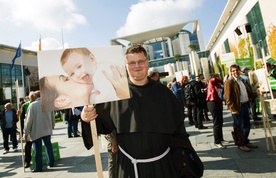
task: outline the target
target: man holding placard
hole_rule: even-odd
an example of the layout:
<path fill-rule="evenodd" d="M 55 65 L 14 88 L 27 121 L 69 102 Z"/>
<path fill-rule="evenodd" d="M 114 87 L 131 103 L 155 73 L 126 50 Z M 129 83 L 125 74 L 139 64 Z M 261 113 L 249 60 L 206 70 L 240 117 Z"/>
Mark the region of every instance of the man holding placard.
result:
<path fill-rule="evenodd" d="M 109 133 L 115 129 L 117 134 L 117 141 L 119 146 L 118 159 L 118 177 L 140 177 L 179 178 L 181 170 L 186 177 L 198 174 L 194 177 L 201 177 L 203 173 L 203 168 L 200 160 L 191 145 L 184 127 L 183 116 L 183 108 L 181 108 L 176 98 L 170 90 L 165 86 L 147 77 L 149 63 L 148 62 L 146 50 L 141 45 L 133 45 L 126 50 L 126 65 L 129 78 L 128 82 L 131 95 L 130 99 L 101 104 L 91 107 L 84 107 L 82 114 L 82 126 L 83 130 L 82 134 L 85 145 L 89 150 L 93 145 L 91 142 L 91 131 L 88 122 L 96 120 L 98 133 Z M 175 141 L 178 143 L 183 142 L 182 146 L 187 145 L 187 150 L 192 151 L 187 154 L 191 162 L 181 162 L 181 155 L 175 158 L 173 150 Z M 120 82 L 120 78 L 125 77 L 120 74 L 115 77 L 107 76 L 110 82 L 115 86 Z M 197 164 L 193 167 L 198 170 L 189 169 L 191 164 Z M 180 172 L 176 167 L 180 166 Z M 186 155 L 185 151 L 180 152 L 185 154 Z"/>

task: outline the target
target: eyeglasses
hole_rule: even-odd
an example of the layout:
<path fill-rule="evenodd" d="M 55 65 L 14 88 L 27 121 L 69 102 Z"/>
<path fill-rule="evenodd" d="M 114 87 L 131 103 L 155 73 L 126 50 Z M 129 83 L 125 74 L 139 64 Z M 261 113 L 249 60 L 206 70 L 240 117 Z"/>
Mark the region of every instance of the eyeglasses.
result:
<path fill-rule="evenodd" d="M 135 67 L 137 63 L 139 67 L 140 66 L 146 65 L 145 64 L 147 60 L 148 59 L 146 59 L 144 60 L 140 60 L 137 62 L 133 61 L 126 64 L 130 65 L 128 66 Z"/>

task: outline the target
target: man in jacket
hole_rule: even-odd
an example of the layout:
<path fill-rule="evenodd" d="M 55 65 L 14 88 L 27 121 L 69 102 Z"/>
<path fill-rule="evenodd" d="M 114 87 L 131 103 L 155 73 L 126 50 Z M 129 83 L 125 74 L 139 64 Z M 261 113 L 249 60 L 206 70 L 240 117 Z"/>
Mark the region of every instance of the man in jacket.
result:
<path fill-rule="evenodd" d="M 16 124 L 18 121 L 16 111 L 11 103 L 6 103 L 5 105 L 5 109 L 1 115 L 1 129 L 2 129 L 4 144 L 3 142 L 4 148 L 5 149 L 3 153 L 3 154 L 7 154 L 9 151 L 9 136 L 10 136 L 12 141 L 14 153 L 18 151 L 17 146 L 18 148 L 18 142 L 16 138 Z"/>
<path fill-rule="evenodd" d="M 34 170 L 31 171 L 34 172 L 42 172 L 42 166 L 43 168 L 42 159 L 42 139 L 47 150 L 46 153 L 46 158 L 47 164 L 51 167 L 55 166 L 54 165 L 54 157 L 52 147 L 51 139 L 52 131 L 54 128 L 55 124 L 55 120 L 54 113 L 52 112 L 42 112 L 41 109 L 40 92 L 36 90 L 35 94 L 37 98 L 36 100 L 29 105 L 29 108 L 27 114 L 25 130 L 25 138 L 26 138 L 30 137 L 33 143 L 34 148 L 36 165 Z"/>
<path fill-rule="evenodd" d="M 31 154 L 32 146 L 32 142 L 29 137 L 28 139 L 27 137 L 26 142 L 24 147 L 25 155 L 25 168 L 26 168 L 30 167 L 30 163 L 32 158 Z M 25 103 L 24 104 L 21 109 L 20 114 L 21 120 L 22 118 L 26 119 L 26 114 L 29 106 L 31 102 L 35 101 L 36 100 L 36 96 L 34 91 L 30 91 L 29 96 L 28 95 L 29 99 L 30 100 Z"/>
<path fill-rule="evenodd" d="M 209 127 L 205 127 L 203 124 L 203 120 L 204 116 L 203 114 L 204 104 L 206 104 L 206 98 L 204 96 L 203 91 L 202 93 L 203 87 L 204 87 L 202 82 L 200 81 L 202 80 L 204 76 L 201 74 L 200 74 L 195 78 L 195 82 L 192 82 L 192 85 L 194 89 L 196 97 L 196 101 L 195 108 L 193 111 L 194 120 L 195 124 L 195 127 L 199 129 L 206 129 Z"/>
<path fill-rule="evenodd" d="M 78 108 L 69 108 L 64 110 L 65 115 L 65 119 L 67 122 L 67 130 L 68 138 L 72 138 L 74 136 L 74 137 L 78 137 L 81 135 L 78 135 L 77 130 L 77 123 L 80 118 L 80 115 L 77 116 L 75 112 L 73 113 L 74 110 Z M 80 110 L 79 112 L 81 112 Z M 73 136 L 72 135 L 73 132 Z"/>
<path fill-rule="evenodd" d="M 249 93 L 250 91 L 246 85 L 243 81 L 240 76 L 240 68 L 238 65 L 234 64 L 230 66 L 231 79 L 227 80 L 224 86 L 224 96 L 228 107 L 231 111 L 234 124 L 234 131 L 239 130 L 243 133 L 243 135 L 244 141 L 240 144 L 236 145 L 238 146 L 240 150 L 247 152 L 251 151 L 250 148 L 257 148 L 257 145 L 249 142 L 248 137 L 250 132 L 250 128 L 249 111 L 248 106 L 250 97 Z"/>

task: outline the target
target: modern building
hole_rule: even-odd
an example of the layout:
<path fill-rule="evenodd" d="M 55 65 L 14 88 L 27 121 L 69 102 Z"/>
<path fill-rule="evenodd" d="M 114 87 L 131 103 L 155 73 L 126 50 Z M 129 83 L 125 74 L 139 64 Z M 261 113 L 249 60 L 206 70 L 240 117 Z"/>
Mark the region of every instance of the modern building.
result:
<path fill-rule="evenodd" d="M 37 56 L 37 52 L 32 51 L 28 50 L 22 49 L 21 53 L 21 57 L 20 57 L 15 60 L 15 65 L 11 70 L 11 64 L 14 57 L 16 53 L 17 48 L 5 45 L 0 45 L 0 101 L 0 106 L 8 102 L 17 103 L 16 98 L 16 86 L 15 81 L 18 80 L 19 92 L 19 98 L 23 98 L 28 94 L 30 90 L 36 90 L 39 88 L 38 79 Z"/>
<path fill-rule="evenodd" d="M 140 33 L 117 38 L 111 40 L 111 45 L 122 45 L 126 47 L 133 44 L 142 44 L 148 52 L 148 57 L 150 61 L 150 67 L 156 67 L 161 72 L 168 72 L 173 75 L 175 71 L 180 71 L 185 69 L 190 71 L 194 69 L 190 64 L 190 57 L 191 49 L 190 47 L 192 44 L 197 52 L 205 51 L 205 48 L 202 36 L 202 32 L 200 26 L 199 19 L 190 21 L 166 27 Z M 192 26 L 190 31 L 186 29 L 190 26 Z M 177 61 L 182 62 L 176 65 L 176 60 Z"/>
<path fill-rule="evenodd" d="M 176 71 L 186 69 L 188 64 L 188 69 L 190 73 L 195 73 L 199 70 L 204 73 L 206 78 L 209 79 L 209 74 L 213 72 L 220 73 L 223 78 L 228 72 L 229 64 L 236 63 L 243 67 L 247 67 L 256 69 L 261 68 L 263 63 L 270 61 L 276 63 L 276 45 L 275 41 L 276 35 L 276 23 L 274 10 L 276 6 L 276 2 L 263 0 L 229 0 L 226 5 L 206 49 L 205 50 L 200 26 L 198 20 L 195 20 L 171 26 L 145 32 L 117 38 L 111 40 L 111 45 L 116 45 L 120 44 L 126 46 L 133 44 L 143 44 L 149 52 L 150 66 L 158 68 L 161 72 L 166 70 L 166 66 L 172 66 L 172 70 Z M 196 55 L 189 49 L 190 44 L 197 44 Z M 186 28 L 189 23 L 193 24 L 193 29 L 189 32 Z M 182 63 L 179 68 L 178 60 Z M 182 62 L 187 62 L 186 65 Z"/>
<path fill-rule="evenodd" d="M 215 72 L 225 75 L 228 73 L 228 68 L 232 63 L 236 63 L 243 67 L 248 67 L 252 69 L 259 69 L 263 67 L 262 65 L 267 61 L 275 61 L 276 57 L 276 44 L 275 40 L 276 36 L 276 19 L 274 17 L 276 13 L 274 10 L 276 7 L 276 1 L 258 0 L 229 0 L 222 14 L 210 40 L 206 49 L 210 51 L 209 61 L 211 66 L 213 66 Z"/>
<path fill-rule="evenodd" d="M 204 46 L 199 20 L 194 20 L 182 23 L 136 34 L 121 37 L 111 40 L 111 45 L 121 45 L 125 48 L 133 44 L 143 44 L 148 53 L 150 61 L 150 67 L 155 67 L 161 72 L 169 72 L 173 77 L 179 71 L 186 70 L 192 73 L 204 73 L 207 80 L 210 73 L 214 72 L 219 73 L 223 76 L 227 74 L 228 68 L 233 62 L 238 63 L 241 67 L 245 66 L 257 69 L 262 67 L 262 64 L 268 61 L 275 61 L 276 57 L 276 22 L 275 15 L 276 1 L 260 0 L 229 0 L 224 9 L 206 49 Z M 20 95 L 24 96 L 31 90 L 38 89 L 37 52 L 22 49 L 22 54 L 20 58 L 16 59 L 14 70 L 10 69 L 11 65 L 11 61 L 15 54 L 17 48 L 0 44 L 0 88 L 4 94 L 0 95 L 0 105 L 7 101 L 11 100 L 15 104 L 15 80 L 18 79 L 20 91 Z M 195 49 L 191 52 L 191 44 Z M 187 29 L 192 26 L 191 30 Z"/>

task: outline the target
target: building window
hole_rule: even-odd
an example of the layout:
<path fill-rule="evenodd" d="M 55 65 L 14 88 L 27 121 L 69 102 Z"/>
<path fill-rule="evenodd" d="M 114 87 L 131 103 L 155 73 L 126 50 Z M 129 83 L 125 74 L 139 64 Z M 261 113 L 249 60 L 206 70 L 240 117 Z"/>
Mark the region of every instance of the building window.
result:
<path fill-rule="evenodd" d="M 16 80 L 18 80 L 19 87 L 20 85 L 21 87 L 23 83 L 22 80 L 22 75 L 21 66 L 19 65 L 15 65 L 13 69 L 11 71 L 11 65 L 9 64 L 1 64 L 1 86 L 4 87 L 10 87 L 14 86 Z"/>

